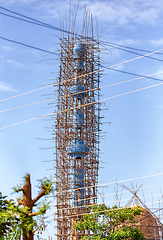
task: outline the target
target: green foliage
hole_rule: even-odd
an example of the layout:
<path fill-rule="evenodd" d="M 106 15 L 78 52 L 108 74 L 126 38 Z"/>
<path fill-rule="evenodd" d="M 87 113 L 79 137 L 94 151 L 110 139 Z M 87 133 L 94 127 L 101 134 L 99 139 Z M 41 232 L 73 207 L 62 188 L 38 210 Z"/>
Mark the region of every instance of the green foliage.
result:
<path fill-rule="evenodd" d="M 16 210 L 19 217 L 19 221 L 22 227 L 20 228 L 23 230 L 25 229 L 27 233 L 27 236 L 30 231 L 35 231 L 35 228 L 37 228 L 37 223 L 31 215 L 29 215 L 29 211 L 28 207 L 24 207 L 16 206 L 18 208 L 14 210 Z"/>
<path fill-rule="evenodd" d="M 11 223 L 6 217 L 5 219 L 5 213 L 8 208 L 11 204 L 11 201 L 6 200 L 6 196 L 2 196 L 2 194 L 0 191 L 0 237 L 1 239 L 4 235 L 10 228 L 12 224 Z"/>
<path fill-rule="evenodd" d="M 25 183 L 26 179 L 31 176 L 29 175 L 31 174 L 27 173 L 21 178 L 23 179 L 23 183 Z"/>
<path fill-rule="evenodd" d="M 5 239 L 10 239 L 16 240 L 20 239 L 21 236 L 24 229 L 26 229 L 27 235 L 29 232 L 30 231 L 34 231 L 36 227 L 37 229 L 37 224 L 35 220 L 28 214 L 28 208 L 15 205 L 16 204 L 12 201 L 5 200 L 5 197 L 2 197 L 2 194 L 0 193 L 0 239 L 3 239 L 5 235 Z"/>
<path fill-rule="evenodd" d="M 45 200 L 46 201 L 42 201 L 39 205 L 37 209 L 38 209 L 38 214 L 36 215 L 44 215 L 49 208 L 50 210 L 50 205 L 49 207 L 50 202 L 48 202 Z"/>
<path fill-rule="evenodd" d="M 22 177 L 23 181 L 23 183 L 18 184 L 14 187 L 12 188 L 14 191 L 14 193 L 18 193 L 18 192 L 22 191 L 23 186 L 25 183 L 27 177 L 31 175 L 28 173 L 26 174 Z"/>
<path fill-rule="evenodd" d="M 144 235 L 142 234 L 138 228 L 139 227 L 133 227 L 133 228 L 128 224 L 135 222 L 135 216 L 141 215 L 142 211 L 138 206 L 134 208 L 126 207 L 128 208 L 120 208 L 120 209 L 115 206 L 111 208 L 103 204 L 100 205 L 92 206 L 89 208 L 90 212 L 89 214 L 85 214 L 82 221 L 78 221 L 75 225 L 76 230 L 79 231 L 86 230 L 90 231 L 90 235 L 87 235 L 83 237 L 80 238 L 83 239 L 87 239 L 96 240 L 100 239 L 107 240 L 120 240 L 124 239 L 141 240 L 145 239 Z"/>
<path fill-rule="evenodd" d="M 37 180 L 38 182 L 38 188 L 40 189 L 44 188 L 46 190 L 45 195 L 47 195 L 54 191 L 55 190 L 54 185 L 55 182 L 52 181 L 52 178 L 49 179 L 45 177 L 42 179 Z"/>
<path fill-rule="evenodd" d="M 36 217 L 31 214 L 31 210 L 26 207 L 18 205 L 15 204 L 14 201 L 7 201 L 5 196 L 4 198 L 0 192 L 0 239 L 3 239 L 5 236 L 5 240 L 19 240 L 23 234 L 23 231 L 28 237 L 31 231 L 32 232 L 39 232 L 46 228 L 45 227 L 45 222 L 44 215 L 46 212 L 46 210 L 50 208 L 49 206 L 50 202 L 48 202 L 44 201 L 37 204 Z M 39 182 L 38 186 L 40 190 L 45 190 L 45 195 L 47 195 L 51 192 L 54 191 L 54 183 L 52 179 L 44 178 L 37 181 Z M 22 196 L 21 200 L 23 201 L 23 185 L 25 184 L 27 177 L 31 177 L 29 176 L 31 175 L 27 174 L 23 177 L 24 183 L 24 184 L 17 185 L 17 186 L 13 188 L 15 193 L 16 191 L 17 193 L 22 191 Z"/>
<path fill-rule="evenodd" d="M 21 184 L 17 185 L 18 186 L 13 187 L 14 192 L 18 193 L 19 192 L 20 192 L 23 186 L 22 182 Z"/>

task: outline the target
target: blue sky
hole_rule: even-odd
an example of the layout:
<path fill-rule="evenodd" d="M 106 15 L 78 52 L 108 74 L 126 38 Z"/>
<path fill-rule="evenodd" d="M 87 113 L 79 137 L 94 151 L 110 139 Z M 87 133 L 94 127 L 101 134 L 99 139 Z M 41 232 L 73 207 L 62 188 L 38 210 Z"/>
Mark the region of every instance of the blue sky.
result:
<path fill-rule="evenodd" d="M 104 122 L 113 122 L 109 124 L 104 124 L 101 129 L 106 132 L 105 139 L 101 139 L 101 161 L 108 164 L 100 163 L 99 178 L 99 184 L 155 174 L 163 172 L 163 147 L 163 128 L 162 124 L 163 114 L 163 99 L 162 95 L 163 85 L 112 99 L 105 102 L 109 110 L 102 111 L 101 115 L 105 116 Z M 52 113 L 55 108 L 55 99 L 52 106 L 47 104 L 51 101 L 0 113 L 0 149 L 1 157 L 0 178 L 1 186 L 0 190 L 5 195 L 13 197 L 11 188 L 17 183 L 21 182 L 23 177 L 28 171 L 31 175 L 33 186 L 33 195 L 37 195 L 36 180 L 45 176 L 53 175 L 53 170 L 45 170 L 53 168 L 53 162 L 42 162 L 54 159 L 53 136 L 50 128 L 54 122 L 48 118 L 35 120 L 7 128 L 1 129 L 6 126 L 40 116 Z M 100 40 L 106 41 L 134 48 L 147 50 L 152 52 L 163 49 L 162 19 L 163 13 L 163 2 L 159 0 L 151 1 L 136 0 L 92 1 L 84 1 L 80 0 L 76 25 L 80 35 L 81 24 L 85 3 L 98 23 Z M 58 76 L 59 70 L 59 61 L 56 55 L 52 56 L 40 51 L 18 45 L 0 39 L 0 111 L 36 102 L 42 101 L 54 96 L 45 94 L 52 94 L 55 88 L 51 87 L 29 94 L 1 102 L 1 100 L 30 91 L 37 89 L 42 86 L 53 83 Z M 50 51 L 58 53 L 60 32 L 23 22 L 0 15 L 0 36 Z M 63 20 L 69 13 L 69 1 L 62 1 L 38 0 L 0 0 L 0 6 L 4 7 L 55 26 L 60 28 L 60 16 Z M 163 71 L 162 62 L 147 58 L 140 59 L 116 66 L 118 70 L 144 75 L 159 74 L 154 77 L 163 80 Z M 145 78 L 102 89 L 101 99 L 107 98 L 159 83 L 159 81 Z M 101 57 L 103 66 L 110 66 L 138 57 L 137 55 L 108 46 L 106 50 L 102 47 Z M 103 86 L 136 78 L 135 76 L 113 71 L 107 70 L 103 72 L 101 86 Z M 162 176 L 140 179 L 133 182 L 134 186 L 143 184 L 143 187 L 161 184 Z M 144 189 L 144 196 L 159 195 L 153 198 L 153 202 L 157 202 L 162 199 L 161 192 L 162 186 Z M 103 195 L 115 192 L 114 185 L 110 185 L 106 188 L 99 188 Z M 105 196 L 105 202 L 114 201 L 114 197 Z M 72 0 L 72 13 L 76 8 L 76 1 Z M 163 59 L 162 54 L 155 54 L 151 57 Z M 132 194 L 124 195 L 123 199 L 131 198 Z M 145 202 L 150 203 L 152 198 L 147 198 Z M 53 235 L 52 228 L 47 234 Z M 133 50 L 131 51 L 146 54 L 143 52 Z M 37 139 L 53 139 L 47 141 Z M 50 148 L 49 150 L 42 150 L 42 148 Z M 140 190 L 140 198 L 143 194 Z M 125 185 L 130 186 L 128 181 Z"/>

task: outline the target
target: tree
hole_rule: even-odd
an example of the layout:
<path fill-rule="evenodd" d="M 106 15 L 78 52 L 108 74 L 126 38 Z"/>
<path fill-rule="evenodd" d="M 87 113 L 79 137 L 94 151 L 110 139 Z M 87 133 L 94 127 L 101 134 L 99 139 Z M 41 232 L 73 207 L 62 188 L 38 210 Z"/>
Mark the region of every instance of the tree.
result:
<path fill-rule="evenodd" d="M 11 221 L 7 217 L 6 219 L 5 214 L 7 210 L 11 205 L 11 201 L 6 200 L 6 196 L 2 196 L 2 194 L 0 191 L 0 239 L 2 239 L 6 232 L 10 229 L 12 225 Z"/>
<path fill-rule="evenodd" d="M 142 215 L 141 214 L 143 210 L 141 209 L 137 206 L 134 208 L 129 207 L 121 208 L 120 209 L 115 206 L 111 208 L 103 204 L 99 205 L 97 205 L 89 207 L 90 213 L 86 214 L 84 214 L 83 219 L 84 220 L 79 221 L 75 224 L 75 228 L 77 231 L 88 230 L 89 232 L 90 233 L 80 238 L 83 239 L 100 240 L 98 239 L 107 240 L 120 240 L 124 239 L 141 240 L 145 239 L 144 235 L 142 234 L 138 228 L 139 227 L 132 227 L 132 223 L 136 222 L 135 217 L 136 216 Z"/>
<path fill-rule="evenodd" d="M 34 236 L 34 232 L 41 230 L 46 227 L 45 226 L 44 220 L 43 218 L 46 211 L 49 207 L 49 202 L 47 203 L 45 202 L 40 205 L 38 205 L 38 210 L 37 212 L 33 212 L 33 208 L 35 207 L 37 202 L 44 196 L 47 195 L 54 190 L 53 184 L 52 180 L 46 178 L 37 181 L 39 182 L 38 186 L 40 190 L 38 196 L 37 196 L 33 199 L 32 200 L 30 175 L 28 174 L 24 177 L 25 181 L 23 188 L 22 184 L 14 188 L 15 193 L 16 192 L 22 192 L 22 198 L 17 198 L 18 204 L 16 204 L 12 201 L 8 201 L 2 204 L 4 210 L 0 212 L 0 232 L 2 232 L 2 236 L 3 236 L 7 237 L 4 239 L 14 239 L 12 240 L 20 239 L 23 234 L 23 240 L 33 240 Z M 2 225 L 1 223 L 5 224 L 5 220 L 7 223 L 6 225 Z"/>
<path fill-rule="evenodd" d="M 16 206 L 13 200 L 6 200 L 6 196 L 2 196 L 2 193 L 0 193 L 0 239 L 12 239 L 17 240 L 15 239 L 20 239 L 21 226 L 21 222 L 20 219 L 22 218 L 22 214 L 24 213 L 25 209 L 19 209 L 18 206 Z"/>

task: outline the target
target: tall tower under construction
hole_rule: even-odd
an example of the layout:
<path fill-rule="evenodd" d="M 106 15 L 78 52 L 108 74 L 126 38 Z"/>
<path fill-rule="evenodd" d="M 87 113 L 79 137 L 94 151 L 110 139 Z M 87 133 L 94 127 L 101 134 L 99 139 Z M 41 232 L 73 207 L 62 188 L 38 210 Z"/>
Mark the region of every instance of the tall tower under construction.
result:
<path fill-rule="evenodd" d="M 91 17 L 86 13 L 84 17 L 81 35 L 76 34 L 74 27 L 74 23 L 72 28 L 63 28 L 62 34 L 60 40 L 60 70 L 58 82 L 58 98 L 56 128 L 56 171 L 57 193 L 57 240 L 78 239 L 85 234 L 82 232 L 76 232 L 74 228 L 75 221 L 82 219 L 83 213 L 89 213 L 88 206 L 97 203 L 97 189 L 96 187 L 98 180 L 99 148 L 99 125 L 100 117 L 99 113 L 100 107 L 99 98 L 100 94 L 99 85 L 100 78 L 99 69 L 100 64 L 99 51 L 99 40 L 94 38 L 93 21 Z"/>

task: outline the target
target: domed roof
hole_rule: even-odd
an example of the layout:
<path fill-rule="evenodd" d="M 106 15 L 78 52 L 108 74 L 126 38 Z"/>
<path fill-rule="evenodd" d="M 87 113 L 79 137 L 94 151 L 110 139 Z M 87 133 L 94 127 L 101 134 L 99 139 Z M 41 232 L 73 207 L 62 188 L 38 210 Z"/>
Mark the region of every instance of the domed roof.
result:
<path fill-rule="evenodd" d="M 130 223 L 126 225 L 130 225 L 133 227 L 138 226 L 140 230 L 144 235 L 147 240 L 160 240 L 163 235 L 163 225 L 157 217 L 144 203 L 138 196 L 137 193 L 142 185 L 138 188 L 133 189 L 130 189 L 123 185 L 126 189 L 130 191 L 133 195 L 132 197 L 125 206 L 125 207 L 129 207 L 134 208 L 138 206 L 140 206 L 138 207 L 144 211 L 139 216 L 135 216 L 135 223 L 130 224 Z"/>
<path fill-rule="evenodd" d="M 140 216 L 136 216 L 135 219 L 136 221 L 134 225 L 139 227 L 140 231 L 145 234 L 146 239 L 149 239 L 160 240 L 160 237 L 159 228 L 162 228 L 162 226 L 159 226 L 158 220 L 156 216 L 146 208 L 139 206 L 143 211 L 141 215 Z M 139 205 L 135 205 L 131 207 L 133 208 L 138 206 Z"/>

